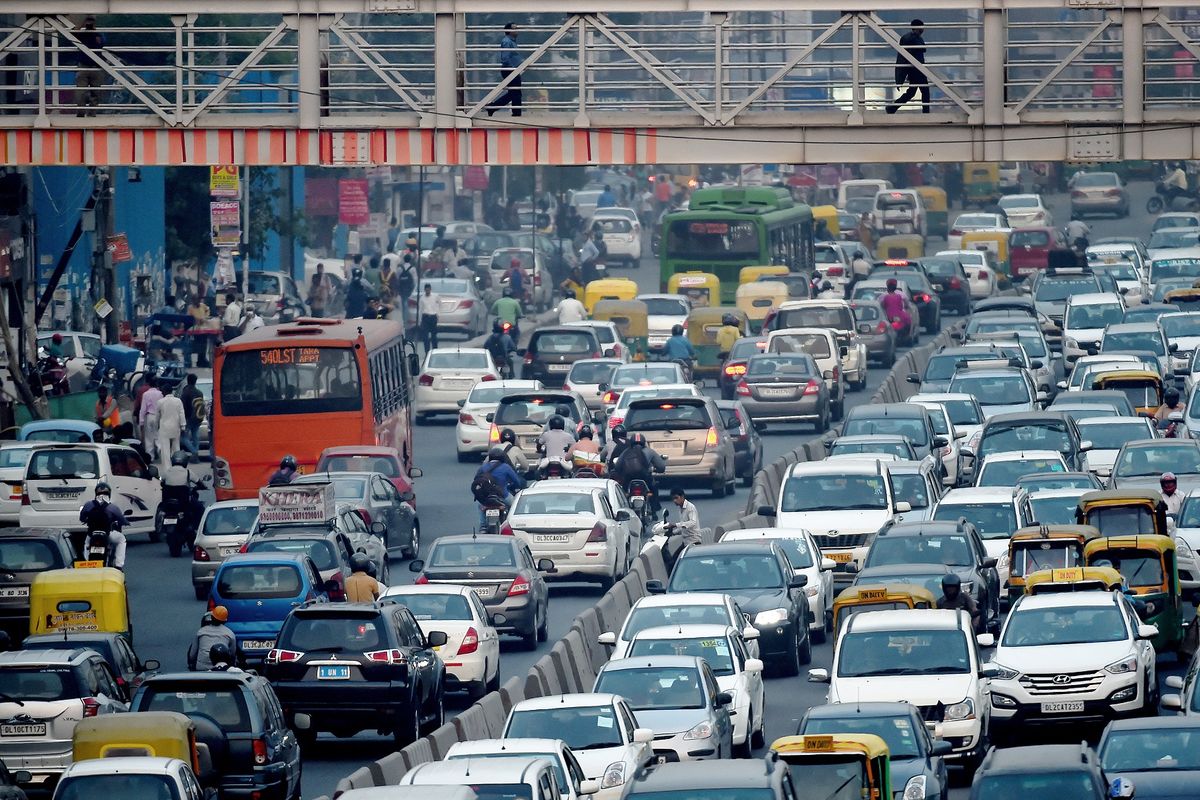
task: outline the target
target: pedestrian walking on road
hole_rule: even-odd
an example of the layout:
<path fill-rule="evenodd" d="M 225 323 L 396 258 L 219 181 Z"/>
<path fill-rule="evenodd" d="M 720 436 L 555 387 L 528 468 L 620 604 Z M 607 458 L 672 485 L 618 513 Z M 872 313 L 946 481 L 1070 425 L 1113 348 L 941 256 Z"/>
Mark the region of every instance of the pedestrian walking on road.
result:
<path fill-rule="evenodd" d="M 426 282 L 423 287 L 423 293 L 418 301 L 418 310 L 421 334 L 426 353 L 438 347 L 438 319 L 440 303 L 440 297 L 432 292 L 432 285 Z"/>
<path fill-rule="evenodd" d="M 923 70 L 910 63 L 901 52 L 897 52 L 895 74 L 897 91 L 907 83 L 908 89 L 891 103 L 886 106 L 886 113 L 893 114 L 911 100 L 919 90 L 921 96 L 921 113 L 930 113 L 930 91 L 927 77 Z M 922 36 L 924 25 L 920 19 L 915 19 L 910 23 L 911 31 L 900 38 L 900 46 L 919 63 L 925 64 L 926 44 Z"/>
<path fill-rule="evenodd" d="M 512 74 L 521 66 L 523 58 L 518 49 L 517 41 L 518 33 L 515 23 L 509 22 L 504 26 L 504 33 L 499 46 L 500 52 L 499 59 L 501 82 L 513 75 L 512 79 L 499 99 L 487 107 L 488 116 L 492 116 L 501 107 L 510 105 L 513 117 L 520 117 L 522 113 L 521 73 Z"/>

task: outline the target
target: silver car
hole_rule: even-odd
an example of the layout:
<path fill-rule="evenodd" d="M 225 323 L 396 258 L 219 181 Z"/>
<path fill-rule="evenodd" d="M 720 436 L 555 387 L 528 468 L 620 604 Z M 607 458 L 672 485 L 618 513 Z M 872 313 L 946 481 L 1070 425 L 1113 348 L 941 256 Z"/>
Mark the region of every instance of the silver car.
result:
<path fill-rule="evenodd" d="M 192 580 L 196 599 L 202 600 L 208 597 L 215 574 L 224 559 L 237 553 L 248 538 L 258 519 L 258 501 L 254 499 L 237 500 L 219 501 L 208 506 L 200 522 L 193 549 Z"/>
<path fill-rule="evenodd" d="M 1082 172 L 1075 175 L 1069 182 L 1071 201 L 1070 213 L 1072 219 L 1077 219 L 1087 214 L 1110 213 L 1122 218 L 1129 216 L 1130 202 L 1128 191 L 1118 174 L 1113 172 Z"/>
<path fill-rule="evenodd" d="M 432 292 L 439 297 L 438 324 L 438 332 L 460 333 L 470 338 L 484 334 L 487 330 L 488 310 L 473 281 L 464 278 L 442 277 L 432 277 L 421 280 L 421 287 L 428 285 L 432 287 Z M 422 287 L 409 300 L 410 312 L 415 313 L 418 295 L 424 292 Z"/>
<path fill-rule="evenodd" d="M 600 386 L 610 384 L 614 371 L 624 363 L 621 359 L 607 358 L 599 359 L 582 359 L 572 365 L 564 384 L 565 390 L 577 392 L 584 400 L 589 410 L 597 411 L 603 408 L 602 398 L 604 393 Z"/>

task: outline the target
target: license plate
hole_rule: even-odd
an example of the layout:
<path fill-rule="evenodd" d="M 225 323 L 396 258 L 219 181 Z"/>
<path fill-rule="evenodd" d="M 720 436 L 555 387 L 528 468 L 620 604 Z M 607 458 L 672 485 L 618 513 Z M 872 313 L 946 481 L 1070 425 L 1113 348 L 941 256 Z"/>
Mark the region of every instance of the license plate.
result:
<path fill-rule="evenodd" d="M 474 386 L 475 382 L 473 379 L 448 379 L 443 382 L 447 388 L 470 388 Z"/>
<path fill-rule="evenodd" d="M 853 554 L 848 552 L 834 552 L 832 553 L 822 553 L 822 555 L 829 558 L 837 563 L 848 563 L 853 559 Z"/>
<path fill-rule="evenodd" d="M 171 517 L 163 517 L 163 525 L 176 525 L 178 521 L 178 517 L 169 516 Z"/>
<path fill-rule="evenodd" d="M 242 643 L 243 650 L 269 650 L 275 647 L 275 640 L 244 640 Z"/>
<path fill-rule="evenodd" d="M 540 534 L 535 537 L 536 543 L 569 543 L 572 538 L 570 534 Z"/>
<path fill-rule="evenodd" d="M 485 511 L 485 518 L 490 521 L 497 520 L 501 517 L 499 509 L 489 509 Z"/>
<path fill-rule="evenodd" d="M 0 736 L 13 737 L 45 736 L 47 733 L 47 723 L 33 723 L 15 724 L 4 724 L 0 725 Z"/>
<path fill-rule="evenodd" d="M 487 599 L 492 597 L 494 591 L 493 587 L 487 587 L 482 586 L 478 587 L 472 587 L 473 590 L 478 597 L 483 599 Z"/>
<path fill-rule="evenodd" d="M 1074 713 L 1083 712 L 1085 708 L 1085 701 L 1060 701 L 1058 702 L 1045 702 L 1041 703 L 1041 709 L 1042 713 L 1052 714 L 1061 713 Z"/>
<path fill-rule="evenodd" d="M 19 586 L 17 587 L 0 587 L 0 598 L 6 599 L 15 598 L 27 598 L 29 595 L 29 586 Z"/>
<path fill-rule="evenodd" d="M 568 364 L 550 364 L 547 369 L 552 372 L 565 372 L 569 371 L 572 365 Z"/>
<path fill-rule="evenodd" d="M 219 555 L 223 558 L 234 556 L 240 551 L 240 547 L 235 546 L 229 547 L 219 547 Z"/>
<path fill-rule="evenodd" d="M 350 667 L 339 665 L 319 665 L 317 669 L 317 678 L 320 680 L 348 680 L 350 677 Z"/>
<path fill-rule="evenodd" d="M 49 499 L 58 500 L 75 498 L 81 495 L 83 491 L 82 488 L 78 489 L 49 489 L 44 487 L 40 489 L 42 495 Z"/>
<path fill-rule="evenodd" d="M 654 444 L 655 449 L 662 453 L 673 454 L 683 454 L 686 445 L 682 442 L 665 441 Z"/>
<path fill-rule="evenodd" d="M 760 390 L 764 397 L 790 397 L 792 394 L 792 390 L 788 388 L 764 388 Z"/>
<path fill-rule="evenodd" d="M 77 569 L 99 568 L 103 568 L 105 564 L 104 560 L 80 560 L 73 563 L 73 567 Z"/>

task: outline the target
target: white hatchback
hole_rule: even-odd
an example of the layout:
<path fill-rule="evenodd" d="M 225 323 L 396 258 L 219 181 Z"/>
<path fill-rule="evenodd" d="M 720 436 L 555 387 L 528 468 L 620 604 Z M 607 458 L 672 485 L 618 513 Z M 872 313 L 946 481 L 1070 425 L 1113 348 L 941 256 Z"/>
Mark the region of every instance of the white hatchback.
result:
<path fill-rule="evenodd" d="M 544 388 L 539 380 L 505 379 L 480 382 L 474 385 L 460 405 L 455 432 L 455 442 L 459 461 L 469 461 L 477 459 L 480 454 L 486 453 L 492 443 L 489 438 L 492 425 L 487 420 L 487 416 L 494 413 L 501 398 L 507 393 L 518 391 L 539 391 Z"/>
<path fill-rule="evenodd" d="M 0 523 L 14 525 L 19 522 L 23 491 L 23 484 L 26 467 L 31 451 L 44 443 L 35 441 L 20 441 L 16 442 L 4 442 L 0 447 Z"/>
<path fill-rule="evenodd" d="M 480 348 L 435 348 L 426 354 L 414 391 L 414 409 L 417 421 L 421 422 L 434 414 L 459 413 L 460 409 L 459 401 L 465 401 L 476 384 L 482 381 L 497 381 L 500 377 L 499 372 L 487 350 Z"/>
<path fill-rule="evenodd" d="M 599 788 L 598 781 L 584 777 L 583 769 L 568 746 L 561 739 L 545 738 L 510 738 L 506 739 L 486 739 L 457 742 L 451 746 L 444 757 L 445 761 L 525 758 L 543 758 L 550 762 L 556 777 L 560 800 L 579 800 L 584 796 L 596 794 Z"/>

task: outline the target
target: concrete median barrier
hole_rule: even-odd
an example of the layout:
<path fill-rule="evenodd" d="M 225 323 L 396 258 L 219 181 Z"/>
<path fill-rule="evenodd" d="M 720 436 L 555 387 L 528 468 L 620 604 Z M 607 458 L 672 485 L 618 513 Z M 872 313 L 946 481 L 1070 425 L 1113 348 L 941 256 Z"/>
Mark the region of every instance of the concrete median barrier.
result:
<path fill-rule="evenodd" d="M 560 693 L 574 693 L 579 691 L 578 676 L 572 668 L 565 643 L 560 639 L 551 649 L 549 655 L 551 664 L 554 670 Z"/>
<path fill-rule="evenodd" d="M 514 676 L 502 685 L 498 693 L 500 697 L 504 710 L 506 714 L 511 711 L 512 707 L 528 697 L 525 692 L 526 676 Z"/>
<path fill-rule="evenodd" d="M 551 655 L 548 653 L 535 663 L 531 671 L 539 675 L 541 684 L 544 688 L 541 696 L 551 696 L 563 693 L 563 689 L 557 675 Z"/>
<path fill-rule="evenodd" d="M 508 715 L 499 692 L 490 692 L 480 699 L 476 704 L 483 716 L 490 738 L 499 738 L 503 732 Z"/>
<path fill-rule="evenodd" d="M 572 671 L 575 673 L 580 692 L 589 692 L 596 678 L 596 670 L 592 665 L 589 649 L 578 629 L 572 628 L 564 637 L 563 641 L 566 645 L 568 657 Z"/>
<path fill-rule="evenodd" d="M 456 741 L 475 741 L 490 738 L 492 735 L 483 711 L 477 704 L 456 715 L 451 721 L 456 733 Z"/>
<path fill-rule="evenodd" d="M 435 760 L 443 760 L 452 745 L 460 741 L 457 729 L 452 722 L 448 722 L 431 732 L 427 737 Z"/>

